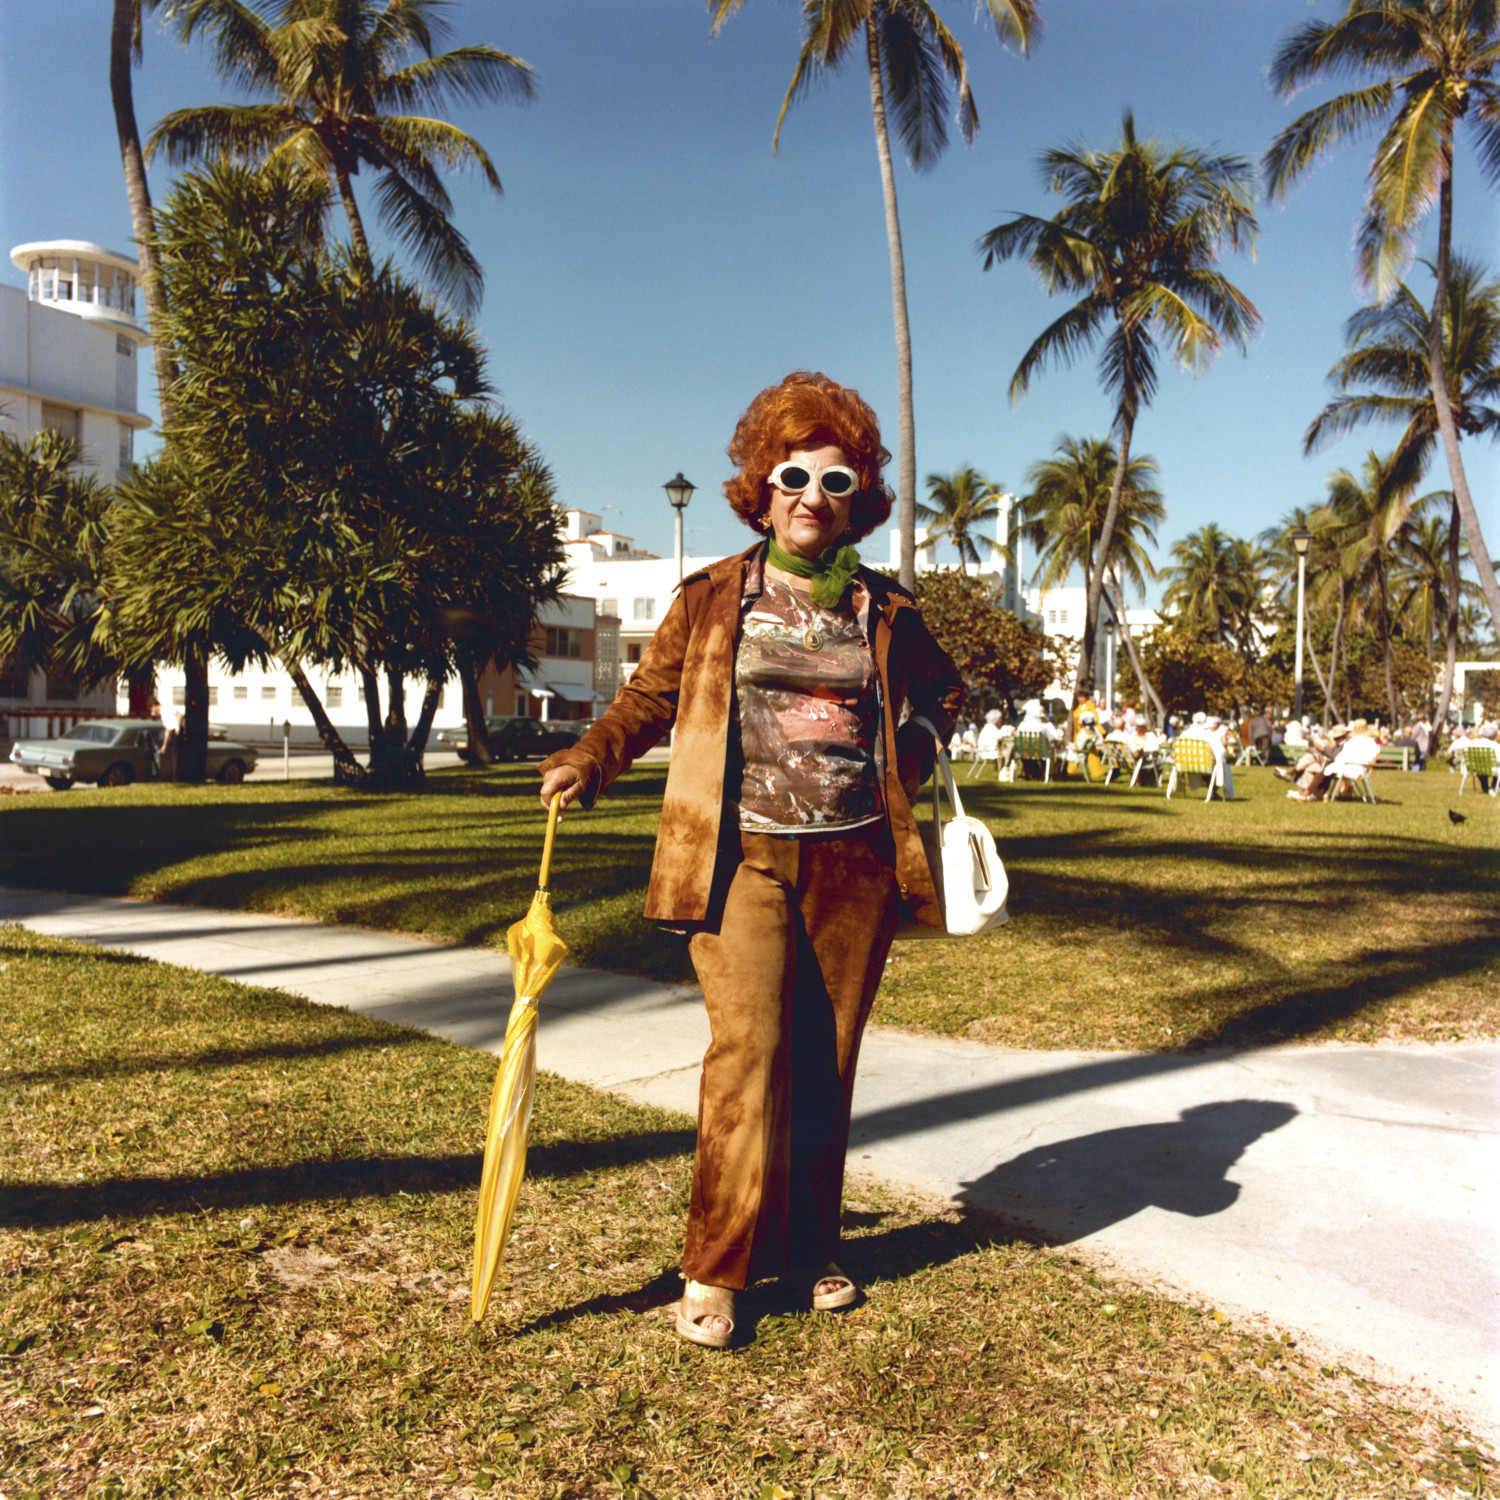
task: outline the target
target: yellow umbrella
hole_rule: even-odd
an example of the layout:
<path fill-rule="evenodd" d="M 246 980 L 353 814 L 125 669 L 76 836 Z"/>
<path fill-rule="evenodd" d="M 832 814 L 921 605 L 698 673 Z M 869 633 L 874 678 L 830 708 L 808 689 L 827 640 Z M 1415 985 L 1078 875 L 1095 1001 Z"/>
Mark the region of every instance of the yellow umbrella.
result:
<path fill-rule="evenodd" d="M 509 927 L 507 938 L 515 995 L 491 1101 L 476 1224 L 471 1318 L 476 1323 L 483 1318 L 508 1237 L 525 1165 L 526 1143 L 535 1085 L 535 1042 L 538 998 L 551 981 L 569 950 L 553 927 L 548 879 L 561 798 L 554 796 L 550 807 L 538 887 L 525 918 Z"/>

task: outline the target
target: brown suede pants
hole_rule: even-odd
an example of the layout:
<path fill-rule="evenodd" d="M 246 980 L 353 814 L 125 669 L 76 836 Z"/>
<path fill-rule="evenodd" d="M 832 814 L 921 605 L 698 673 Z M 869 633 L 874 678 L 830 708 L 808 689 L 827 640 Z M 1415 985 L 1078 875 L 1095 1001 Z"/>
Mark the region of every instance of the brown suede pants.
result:
<path fill-rule="evenodd" d="M 694 932 L 689 950 L 703 989 L 713 1036 L 703 1063 L 696 1158 L 683 1266 L 684 1275 L 704 1284 L 741 1290 L 758 1278 L 820 1268 L 836 1255 L 853 1083 L 861 1038 L 900 914 L 893 846 L 884 821 L 849 834 L 790 837 L 741 833 L 741 861 L 728 887 L 717 929 Z"/>

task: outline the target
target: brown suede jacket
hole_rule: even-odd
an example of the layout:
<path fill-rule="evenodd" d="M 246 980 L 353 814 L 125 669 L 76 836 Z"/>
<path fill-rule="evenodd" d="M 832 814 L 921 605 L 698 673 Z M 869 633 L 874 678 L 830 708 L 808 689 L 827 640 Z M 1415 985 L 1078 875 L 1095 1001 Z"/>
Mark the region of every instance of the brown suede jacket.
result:
<path fill-rule="evenodd" d="M 644 915 L 670 924 L 705 921 L 716 889 L 722 891 L 738 862 L 738 830 L 723 812 L 731 756 L 737 754 L 735 664 L 747 571 L 762 566 L 764 542 L 687 577 L 628 684 L 623 685 L 608 710 L 577 743 L 542 762 L 541 772 L 567 764 L 588 778 L 580 800 L 586 807 L 645 751 L 677 728 Z M 942 917 L 909 800 L 901 784 L 900 769 L 916 770 L 918 783 L 930 773 L 936 752 L 932 736 L 916 723 L 895 727 L 903 703 L 930 719 L 946 743 L 962 704 L 964 689 L 957 668 L 927 630 L 909 594 L 885 576 L 861 568 L 860 579 L 870 594 L 870 632 L 882 697 L 886 799 L 902 896 L 918 923 L 941 927 Z"/>

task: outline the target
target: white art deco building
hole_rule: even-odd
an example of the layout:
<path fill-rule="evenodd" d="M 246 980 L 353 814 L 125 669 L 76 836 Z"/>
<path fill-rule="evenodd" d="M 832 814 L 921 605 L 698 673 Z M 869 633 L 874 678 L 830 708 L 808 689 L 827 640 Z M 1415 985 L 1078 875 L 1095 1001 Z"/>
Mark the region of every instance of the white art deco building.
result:
<path fill-rule="evenodd" d="M 26 277 L 26 288 L 0 284 L 0 430 L 23 441 L 50 427 L 79 442 L 82 466 L 109 484 L 132 465 L 134 435 L 151 424 L 137 407 L 139 356 L 150 337 L 136 320 L 138 264 L 133 258 L 95 244 L 70 239 L 22 244 L 11 251 L 12 262 Z M 22 676 L 0 663 L 0 733 L 24 734 L 48 735 L 73 718 L 114 708 L 112 684 L 80 697 L 69 682 L 50 681 L 43 672 Z"/>

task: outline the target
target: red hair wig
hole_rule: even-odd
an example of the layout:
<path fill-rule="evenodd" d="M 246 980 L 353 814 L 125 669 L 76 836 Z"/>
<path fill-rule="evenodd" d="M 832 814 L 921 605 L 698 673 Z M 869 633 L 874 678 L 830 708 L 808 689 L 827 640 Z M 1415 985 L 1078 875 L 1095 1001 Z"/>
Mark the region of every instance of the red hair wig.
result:
<path fill-rule="evenodd" d="M 820 373 L 793 371 L 777 385 L 760 391 L 740 419 L 727 452 L 740 471 L 723 486 L 734 513 L 755 529 L 764 531 L 770 503 L 769 473 L 793 451 L 835 445 L 843 450 L 848 464 L 859 476 L 860 488 L 852 503 L 846 540 L 854 543 L 888 520 L 894 498 L 881 477 L 881 469 L 892 457 L 881 443 L 877 418 L 872 408 L 852 389 L 840 385 Z"/>

